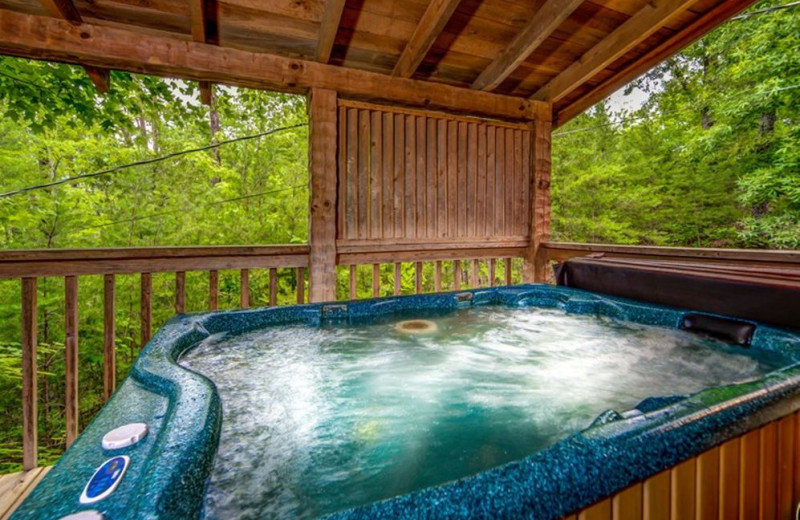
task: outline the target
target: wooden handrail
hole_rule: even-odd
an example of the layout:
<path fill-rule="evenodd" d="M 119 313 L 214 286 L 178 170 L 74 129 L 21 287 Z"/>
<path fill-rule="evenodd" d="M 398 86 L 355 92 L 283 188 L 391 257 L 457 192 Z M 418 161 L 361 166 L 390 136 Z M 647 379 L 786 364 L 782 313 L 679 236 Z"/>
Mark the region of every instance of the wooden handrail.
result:
<path fill-rule="evenodd" d="M 675 247 L 618 245 L 612 244 L 591 244 L 547 242 L 542 245 L 540 252 L 550 261 L 562 261 L 579 256 L 584 256 L 594 253 L 603 253 L 609 256 L 624 258 L 645 258 L 653 260 L 663 259 L 668 260 L 690 260 L 696 262 L 709 262 L 771 266 L 776 266 L 788 264 L 800 265 L 800 251 L 794 250 L 767 250 Z"/>
<path fill-rule="evenodd" d="M 280 245 L 276 246 L 223 246 L 81 249 L 41 250 L 6 250 L 0 252 L 0 279 L 32 277 L 89 275 L 104 274 L 129 274 L 133 273 L 254 268 L 302 267 L 308 266 L 308 245 Z"/>

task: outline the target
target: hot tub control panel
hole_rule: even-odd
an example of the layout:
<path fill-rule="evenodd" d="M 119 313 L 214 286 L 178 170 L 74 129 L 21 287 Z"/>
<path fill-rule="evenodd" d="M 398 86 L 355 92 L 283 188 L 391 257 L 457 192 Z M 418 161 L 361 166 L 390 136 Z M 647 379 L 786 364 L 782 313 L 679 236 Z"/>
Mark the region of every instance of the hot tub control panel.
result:
<path fill-rule="evenodd" d="M 102 500 L 112 493 L 118 486 L 126 471 L 130 461 L 130 457 L 123 455 L 119 455 L 107 460 L 96 470 L 89 481 L 86 485 L 80 497 L 80 504 L 90 504 Z"/>

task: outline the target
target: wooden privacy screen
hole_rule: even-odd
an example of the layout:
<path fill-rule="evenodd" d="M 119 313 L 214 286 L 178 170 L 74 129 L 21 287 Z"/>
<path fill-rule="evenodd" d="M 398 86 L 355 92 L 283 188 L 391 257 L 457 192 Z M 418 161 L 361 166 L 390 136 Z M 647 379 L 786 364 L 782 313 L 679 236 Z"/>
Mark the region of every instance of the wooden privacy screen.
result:
<path fill-rule="evenodd" d="M 368 243 L 376 245 L 406 242 L 474 242 L 482 247 L 526 245 L 530 235 L 531 131 L 527 124 L 498 122 L 426 112 L 398 109 L 339 100 L 339 187 L 337 210 L 337 238 L 339 244 Z"/>

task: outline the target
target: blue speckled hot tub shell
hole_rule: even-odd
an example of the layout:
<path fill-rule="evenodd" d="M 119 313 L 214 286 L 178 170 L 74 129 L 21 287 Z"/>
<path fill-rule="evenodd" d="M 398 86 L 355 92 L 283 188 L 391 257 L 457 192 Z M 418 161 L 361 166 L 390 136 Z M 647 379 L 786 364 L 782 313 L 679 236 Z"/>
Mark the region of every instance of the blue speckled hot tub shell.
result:
<path fill-rule="evenodd" d="M 275 325 L 343 320 L 353 322 L 399 312 L 453 309 L 470 305 L 499 304 L 524 307 L 558 307 L 569 313 L 602 315 L 654 326 L 678 327 L 687 311 L 545 285 L 525 285 L 450 293 L 387 298 L 332 304 L 315 304 L 176 316 L 149 341 L 116 393 L 13 516 L 12 520 L 56 518 L 85 509 L 97 509 L 109 519 L 193 519 L 199 516 L 205 484 L 217 449 L 222 417 L 219 397 L 213 382 L 176 364 L 180 355 L 213 333 L 228 331 L 236 333 Z M 555 519 L 594 502 L 726 440 L 800 408 L 800 334 L 758 325 L 750 347 L 782 352 L 794 363 L 757 381 L 708 389 L 690 396 L 653 396 L 623 415 L 613 412 L 603 413 L 591 427 L 536 454 L 477 475 L 380 502 L 330 515 L 329 519 L 420 518 Z M 101 463 L 117 453 L 131 456 L 130 468 L 118 488 L 110 497 L 90 506 L 79 506 L 78 499 L 86 482 Z M 99 443 L 105 432 L 128 422 L 147 422 L 152 432 L 143 441 L 130 448 L 107 453 Z"/>

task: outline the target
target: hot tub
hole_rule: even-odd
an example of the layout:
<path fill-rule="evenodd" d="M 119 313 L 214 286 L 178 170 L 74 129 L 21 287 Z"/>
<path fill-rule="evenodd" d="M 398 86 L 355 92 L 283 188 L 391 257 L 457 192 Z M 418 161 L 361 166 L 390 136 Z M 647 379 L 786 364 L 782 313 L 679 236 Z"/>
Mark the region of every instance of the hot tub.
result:
<path fill-rule="evenodd" d="M 724 442 L 800 409 L 800 334 L 743 321 L 609 297 L 570 288 L 530 285 L 441 294 L 178 316 L 153 337 L 114 396 L 11 518 L 56 518 L 91 509 L 109 519 L 256 518 L 558 518 L 585 507 Z M 79 500 L 88 481 L 103 462 L 121 455 L 130 460 L 117 488 L 106 497 L 84 505 Z M 100 441 L 107 432 L 128 423 L 146 423 L 149 434 L 131 446 L 105 451 Z"/>

